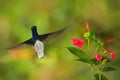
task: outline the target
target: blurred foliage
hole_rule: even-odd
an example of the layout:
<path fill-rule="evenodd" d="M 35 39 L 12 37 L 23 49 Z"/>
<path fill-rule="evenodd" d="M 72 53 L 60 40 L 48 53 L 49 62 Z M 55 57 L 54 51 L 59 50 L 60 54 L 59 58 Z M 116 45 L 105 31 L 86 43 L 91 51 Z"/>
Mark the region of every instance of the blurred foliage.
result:
<path fill-rule="evenodd" d="M 119 72 L 120 62 L 119 64 L 120 56 L 119 52 L 120 53 L 119 49 L 120 43 L 120 30 L 119 32 L 120 26 L 120 4 L 120 0 L 66 0 L 0 0 L 0 80 L 89 80 L 90 75 L 89 72 L 90 72 L 88 68 L 84 63 L 78 62 L 75 61 L 76 57 L 69 52 L 66 48 L 67 47 L 71 45 L 71 43 L 70 39 L 74 37 L 79 38 L 81 37 L 81 35 L 85 30 L 85 21 L 88 20 L 90 26 L 103 41 L 107 40 L 110 38 L 115 38 L 115 42 L 106 46 L 110 49 L 111 49 L 117 53 L 116 60 L 112 63 L 108 64 L 112 66 L 113 66 L 119 70 L 117 72 L 107 73 L 106 74 L 110 79 L 111 80 L 119 80 L 120 76 L 119 75 L 120 70 Z M 38 29 L 39 34 L 42 34 L 58 30 L 68 26 L 68 29 L 61 35 L 51 40 L 45 42 L 45 50 L 46 56 L 42 59 L 38 59 L 34 51 L 34 49 L 30 48 L 29 48 L 14 50 L 13 51 L 6 49 L 17 44 L 31 37 L 31 32 L 30 28 L 32 25 L 36 25 Z"/>

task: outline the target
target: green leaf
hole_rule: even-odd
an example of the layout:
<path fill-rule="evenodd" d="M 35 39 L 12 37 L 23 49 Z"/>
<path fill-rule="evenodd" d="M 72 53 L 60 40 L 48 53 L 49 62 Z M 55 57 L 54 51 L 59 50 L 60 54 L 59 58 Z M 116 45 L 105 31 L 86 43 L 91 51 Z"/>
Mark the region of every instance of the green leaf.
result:
<path fill-rule="evenodd" d="M 90 32 L 90 38 L 91 40 L 95 40 L 95 33 L 91 31 Z"/>
<path fill-rule="evenodd" d="M 102 61 L 105 59 L 107 59 L 106 63 L 107 61 L 107 63 L 112 61 L 111 60 L 111 59 L 106 56 L 103 56 Z"/>
<path fill-rule="evenodd" d="M 101 41 L 97 39 L 94 39 L 94 44 L 99 48 L 103 48 L 104 43 Z"/>
<path fill-rule="evenodd" d="M 87 59 L 76 59 L 76 61 L 81 61 L 86 63 L 90 63 L 91 62 Z"/>
<path fill-rule="evenodd" d="M 95 59 L 97 58 L 93 58 L 92 60 L 91 58 L 91 63 L 95 65 L 99 65 L 101 63 Z"/>
<path fill-rule="evenodd" d="M 104 67 L 100 70 L 103 72 L 112 71 L 117 71 L 115 68 L 111 67 Z"/>
<path fill-rule="evenodd" d="M 73 47 L 68 47 L 68 50 L 73 54 L 79 57 L 80 59 L 78 60 L 85 62 L 86 62 L 90 61 L 90 57 L 83 51 L 81 49 Z"/>
<path fill-rule="evenodd" d="M 97 72 L 94 76 L 95 80 L 100 80 L 99 78 L 99 74 Z M 101 76 L 101 80 L 108 80 L 109 79 L 102 74 Z"/>

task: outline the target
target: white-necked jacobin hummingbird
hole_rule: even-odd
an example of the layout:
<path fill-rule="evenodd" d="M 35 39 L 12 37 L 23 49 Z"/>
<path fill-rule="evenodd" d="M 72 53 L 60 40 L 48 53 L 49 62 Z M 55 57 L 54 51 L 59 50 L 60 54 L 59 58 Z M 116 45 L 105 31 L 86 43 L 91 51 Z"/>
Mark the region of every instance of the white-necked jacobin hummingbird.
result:
<path fill-rule="evenodd" d="M 43 41 L 44 41 L 50 38 L 56 36 L 54 35 L 58 35 L 63 32 L 66 28 L 62 29 L 58 31 L 46 34 L 40 35 L 39 35 L 37 31 L 37 27 L 36 26 L 32 26 L 31 28 L 32 34 L 32 38 L 29 39 L 14 47 L 10 48 L 10 49 L 18 47 L 25 44 L 27 45 L 31 45 L 35 47 L 34 48 L 39 58 L 45 57 L 44 56 L 44 45 Z"/>

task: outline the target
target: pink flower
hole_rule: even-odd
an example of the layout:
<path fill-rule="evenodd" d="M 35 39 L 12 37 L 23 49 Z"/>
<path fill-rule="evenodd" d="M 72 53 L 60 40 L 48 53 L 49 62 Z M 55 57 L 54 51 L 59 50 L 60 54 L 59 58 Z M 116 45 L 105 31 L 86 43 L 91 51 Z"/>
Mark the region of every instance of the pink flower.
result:
<path fill-rule="evenodd" d="M 84 44 L 83 40 L 72 38 L 72 41 L 73 45 L 77 46 L 78 47 L 82 48 Z"/>
<path fill-rule="evenodd" d="M 85 22 L 86 25 L 86 29 L 89 33 L 90 29 L 88 23 L 88 21 Z"/>
<path fill-rule="evenodd" d="M 103 60 L 102 59 L 102 55 L 100 54 L 96 54 L 96 59 L 99 61 Z"/>
<path fill-rule="evenodd" d="M 116 53 L 115 52 L 111 52 L 110 55 L 113 61 L 115 59 L 116 55 Z"/>

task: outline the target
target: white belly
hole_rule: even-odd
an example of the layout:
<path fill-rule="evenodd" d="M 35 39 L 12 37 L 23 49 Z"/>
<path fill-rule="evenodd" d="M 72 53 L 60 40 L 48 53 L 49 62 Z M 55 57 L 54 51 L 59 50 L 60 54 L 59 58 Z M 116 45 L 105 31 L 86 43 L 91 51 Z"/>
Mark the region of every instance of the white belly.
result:
<path fill-rule="evenodd" d="M 44 57 L 44 46 L 43 42 L 42 42 L 38 40 L 37 39 L 34 45 L 35 50 L 39 58 L 40 58 Z"/>

